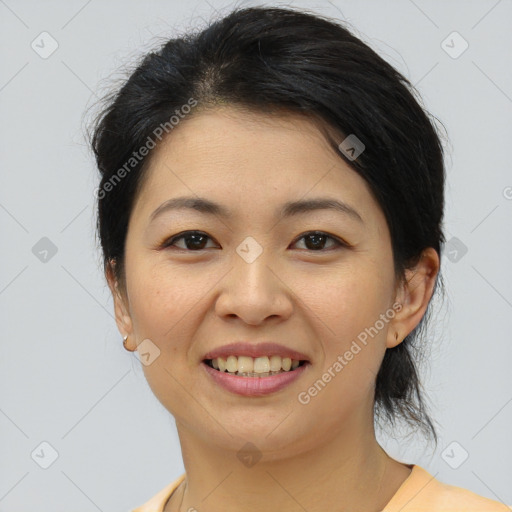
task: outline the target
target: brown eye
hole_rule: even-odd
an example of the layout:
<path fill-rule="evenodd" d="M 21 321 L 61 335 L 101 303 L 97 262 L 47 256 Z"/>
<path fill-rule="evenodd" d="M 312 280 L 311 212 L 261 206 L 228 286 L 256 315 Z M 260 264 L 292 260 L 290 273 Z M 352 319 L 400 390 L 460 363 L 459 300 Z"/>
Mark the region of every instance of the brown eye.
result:
<path fill-rule="evenodd" d="M 175 246 L 176 242 L 180 240 L 184 240 L 185 247 L 176 247 L 180 249 L 192 251 L 205 249 L 206 241 L 211 238 L 203 232 L 195 231 L 188 231 L 176 236 L 172 237 L 164 243 L 163 247 L 168 247 Z"/>
<path fill-rule="evenodd" d="M 335 238 L 323 232 L 316 231 L 307 233 L 301 236 L 298 240 L 305 240 L 306 249 L 317 252 L 325 250 L 326 241 L 330 240 L 334 242 L 334 247 L 345 246 L 348 245 Z"/>
<path fill-rule="evenodd" d="M 207 242 L 212 239 L 206 233 L 198 231 L 187 231 L 170 238 L 162 244 L 162 248 L 174 247 L 181 250 L 190 251 L 199 251 L 205 249 Z M 323 232 L 317 231 L 313 231 L 302 235 L 296 240 L 295 245 L 299 240 L 304 240 L 306 250 L 314 252 L 321 252 L 333 249 L 337 247 L 348 247 L 348 245 L 340 240 Z M 180 246 L 176 245 L 178 241 L 183 241 L 184 245 Z M 330 240 L 331 244 L 326 249 L 326 246 Z"/>

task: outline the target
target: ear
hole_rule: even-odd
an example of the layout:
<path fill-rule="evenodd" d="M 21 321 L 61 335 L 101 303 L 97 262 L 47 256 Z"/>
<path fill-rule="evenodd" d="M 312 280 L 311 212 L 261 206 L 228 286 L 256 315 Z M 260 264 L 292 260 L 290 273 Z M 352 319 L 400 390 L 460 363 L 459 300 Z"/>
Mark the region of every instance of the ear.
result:
<path fill-rule="evenodd" d="M 122 292 L 118 282 L 114 275 L 113 267 L 115 263 L 113 261 L 108 265 L 105 273 L 108 284 L 114 300 L 115 318 L 117 326 L 123 338 L 127 335 L 129 336 L 126 345 L 128 349 L 133 342 L 133 323 L 129 311 L 127 298 L 125 293 Z M 132 338 L 132 343 L 130 343 L 130 338 Z"/>
<path fill-rule="evenodd" d="M 406 277 L 405 282 L 400 283 L 396 295 L 396 302 L 402 305 L 395 315 L 389 327 L 386 344 L 387 348 L 391 348 L 397 346 L 418 325 L 424 315 L 433 292 L 437 275 L 439 271 L 440 265 L 439 255 L 434 248 L 430 247 L 423 251 L 419 261 L 415 267 L 406 271 Z"/>

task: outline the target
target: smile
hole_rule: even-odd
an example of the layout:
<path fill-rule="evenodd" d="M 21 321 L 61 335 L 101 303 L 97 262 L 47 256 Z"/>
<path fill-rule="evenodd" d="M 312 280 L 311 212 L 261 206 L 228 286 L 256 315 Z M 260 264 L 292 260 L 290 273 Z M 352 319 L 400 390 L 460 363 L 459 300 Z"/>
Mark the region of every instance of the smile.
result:
<path fill-rule="evenodd" d="M 201 365 L 205 370 L 214 383 L 233 393 L 245 396 L 264 396 L 282 390 L 300 377 L 310 364 L 307 360 L 294 360 L 277 356 L 265 356 L 254 358 L 246 356 L 230 356 L 225 358 L 204 359 Z"/>
<path fill-rule="evenodd" d="M 245 377 L 266 377 L 270 375 L 275 375 L 293 370 L 306 362 L 286 357 L 281 357 L 277 355 L 257 357 L 255 358 L 247 356 L 237 356 L 231 355 L 226 358 L 219 357 L 212 359 L 205 360 L 206 364 L 215 369 L 221 372 L 227 372 L 234 375 Z"/>

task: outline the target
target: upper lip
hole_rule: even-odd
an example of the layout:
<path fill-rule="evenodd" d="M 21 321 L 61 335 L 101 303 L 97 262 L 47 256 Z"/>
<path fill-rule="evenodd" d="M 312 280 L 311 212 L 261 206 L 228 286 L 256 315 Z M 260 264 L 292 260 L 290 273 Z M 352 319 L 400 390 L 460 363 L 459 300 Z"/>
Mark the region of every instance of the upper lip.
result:
<path fill-rule="evenodd" d="M 231 355 L 236 356 L 248 356 L 254 358 L 264 356 L 269 356 L 276 355 L 285 358 L 287 357 L 296 360 L 302 360 L 309 361 L 309 359 L 305 354 L 277 343 L 271 342 L 261 342 L 257 343 L 241 341 L 221 346 L 210 351 L 206 354 L 203 359 L 214 359 L 219 357 L 226 358 Z"/>

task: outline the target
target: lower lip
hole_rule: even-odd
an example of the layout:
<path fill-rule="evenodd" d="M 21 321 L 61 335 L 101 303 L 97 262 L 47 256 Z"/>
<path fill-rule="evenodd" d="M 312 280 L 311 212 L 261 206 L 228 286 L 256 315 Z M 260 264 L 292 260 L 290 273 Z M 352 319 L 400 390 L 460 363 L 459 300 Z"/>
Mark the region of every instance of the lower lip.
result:
<path fill-rule="evenodd" d="M 206 371 L 216 383 L 228 391 L 245 396 L 264 396 L 279 391 L 298 379 L 305 371 L 309 363 L 305 363 L 295 369 L 296 370 L 281 373 L 276 375 L 264 377 L 243 377 L 234 375 L 214 369 L 204 362 L 201 363 Z"/>

